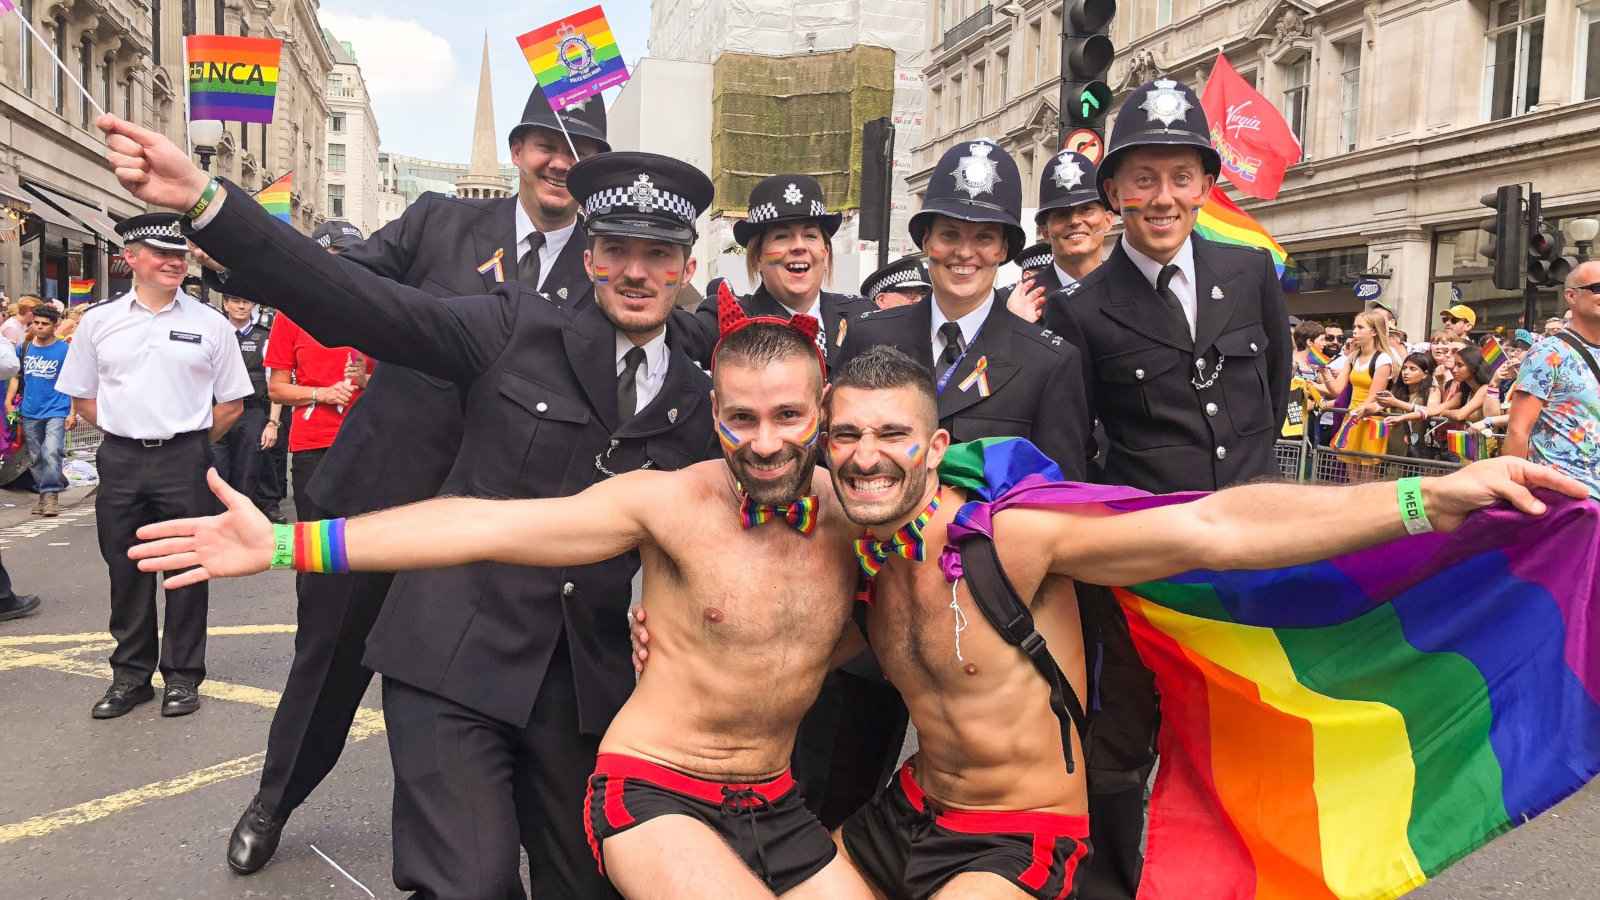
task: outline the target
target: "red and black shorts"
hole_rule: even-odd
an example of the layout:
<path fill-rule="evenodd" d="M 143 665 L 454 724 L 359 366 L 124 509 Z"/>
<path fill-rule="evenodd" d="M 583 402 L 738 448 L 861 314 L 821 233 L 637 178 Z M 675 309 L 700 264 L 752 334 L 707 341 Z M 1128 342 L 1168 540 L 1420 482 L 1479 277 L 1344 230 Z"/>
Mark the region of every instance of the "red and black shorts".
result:
<path fill-rule="evenodd" d="M 789 771 L 769 781 L 752 784 L 734 784 L 704 780 L 636 758 L 617 754 L 600 754 L 585 797 L 585 827 L 590 847 L 602 874 L 606 873 L 601 845 L 605 839 L 662 815 L 684 815 L 703 822 L 716 832 L 775 893 L 781 894 L 807 880 L 831 862 L 837 851 L 829 833 L 806 807 L 797 785 Z"/>
<path fill-rule="evenodd" d="M 1061 900 L 1075 896 L 1079 874 L 1090 853 L 1088 817 L 1034 812 L 982 812 L 941 809 L 926 796 L 915 780 L 911 764 L 905 765 L 895 780 L 842 825 L 843 840 L 853 862 L 878 888 L 895 900 L 928 898 L 956 876 L 966 872 L 989 872 L 1005 878 L 1032 896 L 1044 900 Z"/>

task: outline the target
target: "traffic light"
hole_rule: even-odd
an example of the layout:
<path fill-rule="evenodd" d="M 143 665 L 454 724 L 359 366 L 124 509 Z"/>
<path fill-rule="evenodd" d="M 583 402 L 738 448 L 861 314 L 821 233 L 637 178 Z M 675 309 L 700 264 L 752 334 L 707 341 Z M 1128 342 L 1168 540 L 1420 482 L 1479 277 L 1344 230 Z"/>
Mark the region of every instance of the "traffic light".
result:
<path fill-rule="evenodd" d="M 1568 275 L 1579 262 L 1575 257 L 1561 255 L 1564 248 L 1564 238 L 1561 231 L 1547 224 L 1542 214 L 1542 196 L 1536 192 L 1530 197 L 1528 223 L 1527 276 L 1530 284 L 1540 287 L 1563 284 Z"/>
<path fill-rule="evenodd" d="M 1495 211 L 1495 217 L 1482 223 L 1480 229 L 1486 233 L 1479 253 L 1493 262 L 1493 284 L 1498 290 L 1509 291 L 1521 289 L 1524 275 L 1525 243 L 1528 233 L 1523 207 L 1523 189 L 1520 184 L 1499 187 L 1495 193 L 1482 196 L 1480 204 Z"/>
<path fill-rule="evenodd" d="M 1062 138 L 1072 129 L 1087 128 L 1104 135 L 1104 122 L 1112 100 L 1112 92 L 1106 81 L 1115 51 L 1109 35 L 1109 26 L 1116 12 L 1116 0 L 1066 0 L 1062 25 L 1061 106 L 1063 123 Z"/>

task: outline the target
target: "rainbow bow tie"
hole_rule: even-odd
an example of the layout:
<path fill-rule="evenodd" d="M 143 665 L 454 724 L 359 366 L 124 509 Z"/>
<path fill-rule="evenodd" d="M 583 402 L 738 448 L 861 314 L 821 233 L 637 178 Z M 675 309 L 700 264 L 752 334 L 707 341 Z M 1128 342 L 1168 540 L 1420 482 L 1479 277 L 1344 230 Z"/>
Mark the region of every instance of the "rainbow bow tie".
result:
<path fill-rule="evenodd" d="M 814 494 L 800 498 L 785 506 L 781 506 L 755 503 L 748 495 L 743 498 L 740 508 L 740 517 L 743 528 L 748 529 L 776 519 L 784 521 L 803 535 L 810 535 L 815 529 L 817 522 L 816 510 L 818 499 Z"/>
<path fill-rule="evenodd" d="M 939 506 L 939 496 L 937 492 L 930 502 L 918 516 L 884 540 L 875 539 L 870 533 L 854 541 L 854 549 L 859 564 L 866 578 L 873 579 L 891 555 L 897 555 L 916 562 L 922 561 L 925 556 L 925 544 L 922 532 Z"/>

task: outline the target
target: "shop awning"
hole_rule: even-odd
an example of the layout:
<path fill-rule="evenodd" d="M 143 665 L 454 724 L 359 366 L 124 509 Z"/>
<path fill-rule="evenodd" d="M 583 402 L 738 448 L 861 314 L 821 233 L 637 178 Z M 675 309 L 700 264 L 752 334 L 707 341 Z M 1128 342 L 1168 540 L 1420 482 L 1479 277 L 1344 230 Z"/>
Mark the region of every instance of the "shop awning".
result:
<path fill-rule="evenodd" d="M 48 240 L 63 236 L 71 237 L 83 242 L 94 242 L 97 238 L 85 226 L 49 204 L 33 198 L 30 212 L 44 221 Z"/>
<path fill-rule="evenodd" d="M 115 231 L 113 221 L 107 215 L 92 207 L 36 183 L 28 182 L 25 188 L 78 223 L 80 228 L 86 228 L 92 233 L 114 245 L 120 246 L 122 241 Z M 42 204 L 35 203 L 35 210 Z"/>
<path fill-rule="evenodd" d="M 32 198 L 24 192 L 17 180 L 4 174 L 0 174 L 0 202 L 10 201 L 27 206 L 32 206 Z"/>

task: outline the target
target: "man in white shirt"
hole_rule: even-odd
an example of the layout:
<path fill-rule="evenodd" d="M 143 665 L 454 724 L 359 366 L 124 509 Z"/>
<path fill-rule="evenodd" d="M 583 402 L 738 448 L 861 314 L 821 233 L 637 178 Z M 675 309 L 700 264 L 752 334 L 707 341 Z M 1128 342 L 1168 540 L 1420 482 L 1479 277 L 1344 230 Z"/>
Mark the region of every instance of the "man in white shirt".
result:
<path fill-rule="evenodd" d="M 167 591 L 164 640 L 157 637 L 156 578 L 138 570 L 126 554 L 138 527 L 167 518 L 205 514 L 214 507 L 204 482 L 212 443 L 234 425 L 253 390 L 237 340 L 227 319 L 179 290 L 188 268 L 187 246 L 175 215 L 154 213 L 129 218 L 116 227 L 126 243 L 122 256 L 134 273 L 134 290 L 91 307 L 81 320 L 57 382 L 57 390 L 74 398 L 74 411 L 105 433 L 96 461 L 101 480 L 96 497 L 97 536 L 110 578 L 113 683 L 91 710 L 94 718 L 115 718 L 154 697 L 151 676 L 159 666 L 165 686 L 161 713 L 170 717 L 193 713 L 199 706 L 198 685 L 203 678 L 208 594 L 204 585 Z"/>

